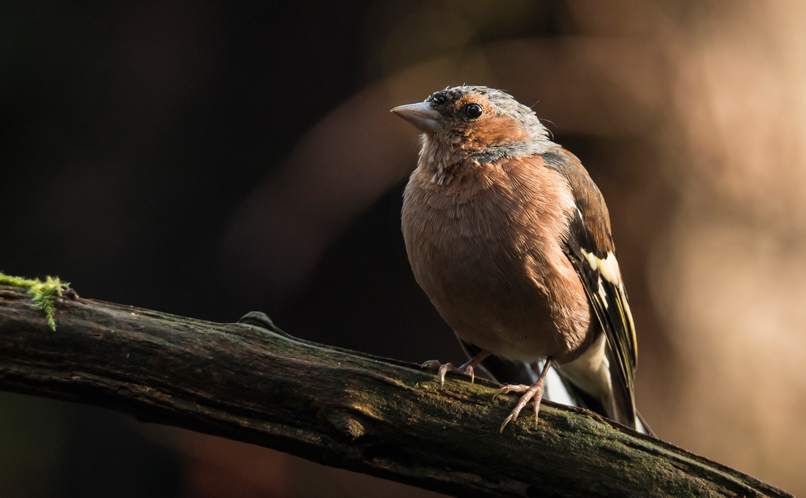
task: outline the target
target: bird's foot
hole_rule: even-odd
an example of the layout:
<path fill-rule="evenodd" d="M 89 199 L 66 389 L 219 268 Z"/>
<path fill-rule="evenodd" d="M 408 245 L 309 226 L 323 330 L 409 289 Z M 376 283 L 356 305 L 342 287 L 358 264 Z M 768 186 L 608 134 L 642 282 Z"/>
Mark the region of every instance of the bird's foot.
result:
<path fill-rule="evenodd" d="M 507 385 L 498 390 L 493 396 L 493 398 L 501 394 L 512 392 L 524 393 L 516 406 L 502 424 L 499 431 L 502 433 L 507 424 L 512 421 L 516 420 L 522 409 L 527 405 L 530 400 L 534 399 L 535 426 L 538 422 L 538 414 L 540 405 L 544 392 L 545 379 L 549 368 L 554 363 L 552 359 L 547 359 L 543 368 L 538 378 L 531 386 L 523 385 Z"/>
<path fill-rule="evenodd" d="M 522 385 L 508 385 L 503 387 L 496 392 L 493 397 L 511 392 L 524 393 L 516 406 L 502 424 L 499 432 L 503 432 L 504 429 L 509 422 L 516 420 L 523 408 L 527 405 L 530 400 L 534 399 L 534 405 L 535 423 L 537 425 L 539 408 L 544 392 L 543 382 L 539 380 L 530 386 Z"/>
<path fill-rule="evenodd" d="M 491 353 L 485 350 L 482 350 L 467 362 L 458 368 L 449 363 L 443 365 L 437 360 L 431 360 L 427 361 L 420 366 L 423 368 L 438 369 L 438 373 L 440 381 L 441 387 L 444 387 L 445 377 L 448 371 L 456 371 L 470 376 L 472 384 L 475 379 L 474 369 L 477 365 L 491 354 Z"/>
<path fill-rule="evenodd" d="M 459 367 L 454 366 L 452 363 L 441 364 L 438 360 L 428 360 L 421 365 L 421 368 L 426 368 L 436 370 L 437 369 L 441 387 L 444 387 L 445 377 L 448 371 L 453 371 L 468 375 L 471 377 L 471 382 L 474 382 L 475 377 L 474 370 L 474 365 L 472 364 L 472 360 Z"/>

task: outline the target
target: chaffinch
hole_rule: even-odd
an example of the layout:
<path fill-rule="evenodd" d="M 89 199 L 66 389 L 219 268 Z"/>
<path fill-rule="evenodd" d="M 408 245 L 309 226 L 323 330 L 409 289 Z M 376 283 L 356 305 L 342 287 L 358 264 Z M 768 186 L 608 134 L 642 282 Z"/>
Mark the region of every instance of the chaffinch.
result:
<path fill-rule="evenodd" d="M 611 236 L 609 214 L 601 194 L 577 157 L 553 142 L 533 111 L 502 91 L 481 86 L 460 86 L 432 93 L 424 102 L 395 107 L 392 111 L 424 132 L 418 164 L 405 190 L 401 225 L 409 260 L 418 283 L 473 357 L 459 368 L 433 361 L 425 364 L 438 366 L 442 384 L 447 371 L 456 370 L 474 376 L 474 367 L 483 365 L 494 374 L 507 366 L 499 358 L 532 364 L 545 359 L 537 380 L 530 384 L 506 385 L 496 393 L 523 392 L 519 402 L 501 426 L 501 432 L 533 398 L 536 422 L 548 368 L 555 367 L 577 403 L 634 429 L 638 425 L 634 396 L 634 374 L 637 356 L 635 329 Z"/>

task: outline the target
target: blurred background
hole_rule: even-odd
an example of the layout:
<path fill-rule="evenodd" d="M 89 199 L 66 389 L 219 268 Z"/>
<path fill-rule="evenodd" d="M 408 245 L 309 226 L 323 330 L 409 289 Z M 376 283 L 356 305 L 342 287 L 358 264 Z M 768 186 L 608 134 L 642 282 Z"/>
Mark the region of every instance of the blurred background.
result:
<path fill-rule="evenodd" d="M 38 0 L 0 4 L 0 272 L 31 277 L 57 275 L 73 284 L 79 295 L 228 323 L 251 310 L 265 310 L 284 330 L 303 338 L 405 360 L 463 361 L 458 344 L 411 276 L 399 227 L 402 188 L 417 159 L 416 130 L 387 111 L 395 105 L 420 101 L 437 89 L 464 83 L 500 87 L 535 109 L 561 143 L 579 156 L 605 195 L 639 333 L 638 406 L 661 438 L 798 494 L 806 494 L 806 429 L 802 423 L 806 402 L 806 93 L 806 4 L 801 2 L 705 1 L 393 1 L 295 3 L 203 0 L 68 3 Z M 437 495 L 382 480 L 327 468 L 270 450 L 149 424 L 109 411 L 0 392 L 0 497 L 424 497 Z"/>

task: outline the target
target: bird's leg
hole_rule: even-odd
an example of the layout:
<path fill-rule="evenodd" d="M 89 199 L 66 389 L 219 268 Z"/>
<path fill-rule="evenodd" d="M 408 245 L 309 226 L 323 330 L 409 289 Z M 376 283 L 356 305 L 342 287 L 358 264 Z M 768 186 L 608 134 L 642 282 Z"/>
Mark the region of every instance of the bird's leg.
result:
<path fill-rule="evenodd" d="M 534 401 L 535 424 L 537 425 L 539 408 L 544 392 L 544 384 L 549 368 L 555 363 L 550 357 L 546 362 L 537 380 L 531 386 L 521 385 L 507 385 L 498 390 L 493 396 L 494 397 L 500 394 L 505 394 L 511 392 L 515 392 L 524 393 L 518 403 L 509 416 L 505 419 L 500 428 L 501 433 L 507 424 L 517 418 L 520 412 L 533 397 Z"/>
<path fill-rule="evenodd" d="M 442 388 L 444 386 L 445 376 L 448 371 L 455 371 L 471 376 L 471 382 L 474 382 L 475 377 L 474 372 L 474 368 L 482 361 L 490 355 L 490 352 L 483 350 L 477 354 L 477 355 L 461 366 L 457 368 L 450 363 L 442 364 L 437 360 L 431 360 L 424 362 L 421 366 L 421 368 L 427 368 L 438 369 L 439 380 Z"/>

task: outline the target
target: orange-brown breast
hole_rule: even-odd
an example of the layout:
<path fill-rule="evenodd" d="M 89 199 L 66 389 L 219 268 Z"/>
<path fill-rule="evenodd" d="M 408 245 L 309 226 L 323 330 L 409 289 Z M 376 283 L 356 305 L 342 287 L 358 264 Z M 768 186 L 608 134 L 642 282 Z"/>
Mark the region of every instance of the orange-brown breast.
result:
<path fill-rule="evenodd" d="M 575 271 L 560 248 L 567 213 L 576 209 L 566 180 L 555 170 L 545 167 L 539 156 L 506 159 L 492 164 L 465 163 L 458 166 L 454 176 L 446 185 L 433 182 L 434 173 L 423 160 L 411 177 L 404 195 L 402 223 L 408 254 L 416 279 L 446 321 L 462 339 L 504 358 L 531 361 L 551 356 L 561 362 L 573 360 L 593 341 L 597 329 L 591 326 L 587 297 Z"/>

